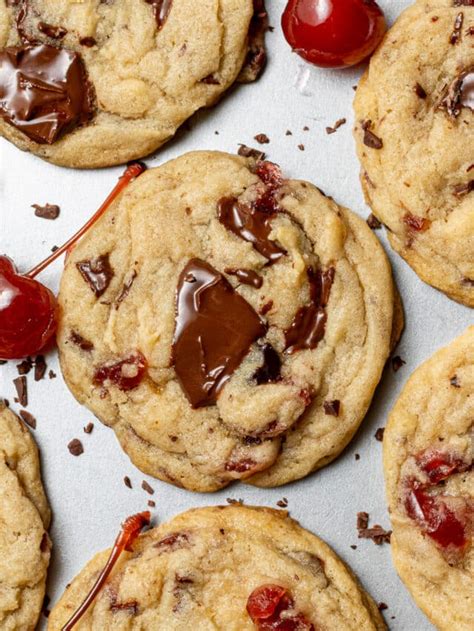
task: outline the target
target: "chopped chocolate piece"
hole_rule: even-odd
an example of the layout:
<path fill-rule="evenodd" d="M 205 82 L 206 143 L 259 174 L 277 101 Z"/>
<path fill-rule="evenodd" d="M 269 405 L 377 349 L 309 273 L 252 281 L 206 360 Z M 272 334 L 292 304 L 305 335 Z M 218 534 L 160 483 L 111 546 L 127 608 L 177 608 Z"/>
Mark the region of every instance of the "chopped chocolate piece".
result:
<path fill-rule="evenodd" d="M 7 364 L 7 360 L 1 360 L 0 358 L 0 365 L 3 365 Z"/>
<path fill-rule="evenodd" d="M 407 363 L 398 355 L 391 358 L 391 362 L 393 371 L 396 372 L 404 365 Z"/>
<path fill-rule="evenodd" d="M 90 422 L 83 428 L 84 433 L 89 434 L 91 434 L 94 428 L 94 423 Z"/>
<path fill-rule="evenodd" d="M 203 83 L 209 85 L 220 85 L 220 81 L 216 78 L 214 74 L 210 74 L 200 80 L 200 83 Z"/>
<path fill-rule="evenodd" d="M 368 527 L 369 519 L 369 514 L 365 512 L 360 512 L 358 513 L 357 514 L 357 530 L 359 530 L 364 529 Z"/>
<path fill-rule="evenodd" d="M 363 141 L 367 147 L 379 150 L 383 148 L 383 142 L 381 138 L 380 138 L 371 131 L 372 124 L 372 120 L 367 120 L 362 123 L 362 128 L 364 132 Z"/>
<path fill-rule="evenodd" d="M 376 440 L 380 442 L 382 442 L 383 441 L 385 428 L 378 428 L 375 433 L 374 435 Z"/>
<path fill-rule="evenodd" d="M 276 502 L 277 506 L 279 506 L 281 508 L 287 508 L 288 506 L 288 502 L 287 498 L 283 498 L 280 500 Z"/>
<path fill-rule="evenodd" d="M 357 549 L 357 545 L 354 545 L 354 544 L 350 546 L 351 548 L 351 549 L 355 550 Z"/>
<path fill-rule="evenodd" d="M 169 13 L 171 9 L 173 0 L 144 0 L 152 6 L 153 13 L 157 24 L 158 30 L 162 28 L 168 17 Z"/>
<path fill-rule="evenodd" d="M 259 133 L 261 134 L 257 134 L 254 138 L 259 144 L 268 144 L 270 141 L 267 135 L 263 133 Z"/>
<path fill-rule="evenodd" d="M 124 284 L 120 293 L 115 302 L 115 309 L 117 310 L 122 302 L 126 299 L 137 276 L 137 271 L 133 270 L 129 278 Z"/>
<path fill-rule="evenodd" d="M 56 373 L 51 369 L 48 374 L 49 378 L 52 379 L 56 378 Z"/>
<path fill-rule="evenodd" d="M 89 48 L 94 46 L 98 43 L 97 42 L 94 37 L 89 37 L 88 36 L 80 38 L 79 42 L 82 46 L 89 47 Z"/>
<path fill-rule="evenodd" d="M 332 127 L 326 127 L 326 133 L 329 135 L 334 133 L 343 125 L 347 122 L 345 118 L 341 118 L 336 121 Z"/>
<path fill-rule="evenodd" d="M 141 485 L 142 489 L 148 493 L 148 494 L 153 495 L 155 492 L 153 488 L 147 481 L 143 480 Z"/>
<path fill-rule="evenodd" d="M 244 503 L 243 499 L 238 499 L 238 500 L 231 498 L 226 498 L 226 502 L 230 505 L 243 505 Z"/>
<path fill-rule="evenodd" d="M 340 401 L 338 400 L 333 400 L 331 401 L 325 401 L 323 404 L 324 411 L 326 415 L 331 415 L 337 417 L 339 416 L 340 408 Z"/>
<path fill-rule="evenodd" d="M 266 343 L 262 348 L 263 358 L 263 365 L 257 369 L 253 376 L 258 385 L 278 382 L 281 378 L 281 360 L 279 355 L 270 343 Z"/>
<path fill-rule="evenodd" d="M 474 68 L 472 67 L 460 73 L 450 84 L 445 91 L 440 103 L 439 107 L 444 108 L 450 117 L 455 118 L 459 116 L 463 107 L 468 108 L 474 111 Z"/>
<path fill-rule="evenodd" d="M 90 260 L 85 260 L 75 264 L 83 278 L 87 283 L 97 298 L 101 297 L 107 289 L 112 279 L 114 274 L 109 261 L 109 255 L 105 254 Z"/>
<path fill-rule="evenodd" d="M 250 269 L 241 268 L 237 269 L 230 268 L 226 268 L 224 273 L 231 275 L 236 276 L 241 283 L 251 286 L 258 289 L 262 286 L 263 282 L 263 278 L 256 272 Z"/>
<path fill-rule="evenodd" d="M 42 144 L 52 144 L 62 136 L 76 127 L 89 121 L 92 115 L 92 103 L 91 86 L 87 79 L 82 59 L 78 53 L 43 44 L 34 46 L 7 47 L 0 52 L 0 116 L 35 142 Z"/>
<path fill-rule="evenodd" d="M 355 459 L 356 461 L 360 460 L 360 454 L 356 453 L 355 455 Z"/>
<path fill-rule="evenodd" d="M 16 367 L 19 375 L 27 375 L 30 371 L 33 365 L 31 358 L 27 358 L 18 364 Z"/>
<path fill-rule="evenodd" d="M 378 606 L 379 611 L 383 611 L 389 608 L 387 604 L 383 602 L 379 602 L 377 606 Z"/>
<path fill-rule="evenodd" d="M 426 99 L 427 95 L 427 94 L 423 87 L 417 82 L 414 87 L 414 91 L 417 96 L 421 99 Z"/>
<path fill-rule="evenodd" d="M 259 312 L 261 315 L 265 315 L 272 309 L 273 305 L 273 301 L 270 300 L 262 306 Z"/>
<path fill-rule="evenodd" d="M 371 539 L 376 545 L 380 545 L 384 543 L 390 543 L 391 531 L 387 531 L 380 526 L 376 524 L 372 528 L 368 528 L 369 516 L 367 512 L 359 512 L 357 515 L 357 523 L 358 537 L 361 538 Z"/>
<path fill-rule="evenodd" d="M 22 420 L 29 426 L 33 429 L 36 429 L 37 423 L 36 419 L 32 414 L 25 410 L 20 410 L 19 414 Z"/>
<path fill-rule="evenodd" d="M 181 273 L 178 282 L 175 326 L 172 361 L 182 387 L 192 407 L 196 408 L 215 404 L 222 388 L 238 367 L 254 342 L 265 333 L 265 326 L 251 306 L 243 297 L 238 294 L 224 276 L 203 260 L 191 259 Z"/>
<path fill-rule="evenodd" d="M 40 354 L 35 359 L 34 380 L 37 382 L 43 379 L 46 372 L 47 366 L 44 356 Z"/>
<path fill-rule="evenodd" d="M 59 26 L 55 26 L 45 23 L 47 22 L 40 21 L 37 26 L 38 30 L 46 35 L 52 39 L 63 39 L 68 32 L 66 28 Z"/>
<path fill-rule="evenodd" d="M 46 219 L 51 220 L 55 220 L 59 216 L 60 212 L 60 207 L 57 205 L 53 205 L 48 203 L 43 206 L 36 204 L 31 205 L 35 210 L 35 216 Z"/>
<path fill-rule="evenodd" d="M 152 500 L 148 500 L 147 505 L 152 508 L 155 508 L 156 506 L 156 502 Z"/>
<path fill-rule="evenodd" d="M 310 129 L 309 127 L 305 125 L 303 128 L 303 131 L 309 131 Z"/>
<path fill-rule="evenodd" d="M 167 536 L 163 539 L 153 545 L 153 547 L 159 549 L 172 550 L 183 547 L 189 545 L 189 538 L 188 534 L 180 532 L 176 532 L 178 533 L 173 533 Z"/>
<path fill-rule="evenodd" d="M 474 279 L 463 277 L 461 283 L 462 281 L 462 284 L 474 287 Z"/>
<path fill-rule="evenodd" d="M 125 485 L 126 486 L 130 489 L 132 489 L 132 484 L 130 478 L 127 476 L 125 476 L 123 480 Z"/>
<path fill-rule="evenodd" d="M 23 407 L 27 407 L 28 403 L 27 381 L 25 376 L 21 376 L 14 379 L 13 382 L 15 386 L 17 392 L 19 404 Z"/>
<path fill-rule="evenodd" d="M 456 45 L 460 41 L 462 33 L 462 28 L 464 20 L 464 14 L 461 12 L 456 16 L 454 24 L 454 28 L 449 40 L 451 45 Z"/>
<path fill-rule="evenodd" d="M 457 197 L 462 197 L 470 193 L 470 192 L 474 191 L 474 179 L 471 180 L 465 183 L 457 185 L 453 188 L 453 194 Z"/>
<path fill-rule="evenodd" d="M 439 20 L 439 16 L 433 16 L 431 19 L 432 22 L 434 23 L 438 21 Z"/>
<path fill-rule="evenodd" d="M 418 232 L 422 232 L 427 231 L 431 224 L 431 222 L 429 219 L 418 216 L 408 212 L 404 215 L 403 220 L 407 227 L 411 231 Z"/>
<path fill-rule="evenodd" d="M 327 317 L 326 309 L 335 275 L 335 269 L 332 267 L 325 271 L 315 270 L 312 268 L 308 268 L 307 272 L 310 289 L 310 304 L 302 307 L 298 310 L 291 325 L 285 332 L 285 351 L 289 354 L 302 350 L 309 349 L 315 349 L 324 336 Z"/>
<path fill-rule="evenodd" d="M 67 446 L 69 451 L 72 455 L 76 457 L 81 455 L 84 451 L 83 445 L 79 439 L 72 439 Z"/>
<path fill-rule="evenodd" d="M 451 377 L 450 382 L 451 386 L 455 387 L 456 388 L 460 388 L 461 386 L 457 375 L 453 375 L 455 376 Z"/>
<path fill-rule="evenodd" d="M 285 133 L 286 136 L 290 136 L 293 135 L 291 131 L 289 130 L 288 129 Z"/>
<path fill-rule="evenodd" d="M 93 351 L 94 347 L 93 343 L 89 341 L 84 338 L 77 332 L 73 330 L 70 334 L 69 340 L 76 345 L 82 350 L 88 352 Z"/>
<path fill-rule="evenodd" d="M 266 156 L 264 152 L 247 146 L 243 144 L 239 144 L 238 155 L 245 157 L 250 157 L 255 159 L 259 161 L 265 160 Z"/>
<path fill-rule="evenodd" d="M 368 217 L 367 219 L 367 223 L 369 227 L 373 230 L 377 230 L 381 228 L 382 226 L 381 222 L 378 220 L 376 216 L 371 213 Z"/>
<path fill-rule="evenodd" d="M 59 248 L 59 247 L 55 245 L 51 248 L 51 252 L 54 252 L 58 250 Z"/>
<path fill-rule="evenodd" d="M 305 150 L 305 146 L 303 144 L 299 144 L 298 147 L 298 148 L 300 151 L 304 151 Z"/>

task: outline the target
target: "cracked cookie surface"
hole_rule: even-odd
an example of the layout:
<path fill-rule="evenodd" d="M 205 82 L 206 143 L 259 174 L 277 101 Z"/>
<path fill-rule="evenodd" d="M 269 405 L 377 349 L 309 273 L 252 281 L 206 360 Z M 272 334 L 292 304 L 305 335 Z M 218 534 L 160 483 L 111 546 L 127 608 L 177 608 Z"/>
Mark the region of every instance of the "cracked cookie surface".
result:
<path fill-rule="evenodd" d="M 77 626 L 78 631 L 106 628 L 142 629 L 159 627 L 172 631 L 183 631 L 194 627 L 200 630 L 251 631 L 261 627 L 253 623 L 249 611 L 255 613 L 249 602 L 251 595 L 264 586 L 281 587 L 293 602 L 281 615 L 289 619 L 290 628 L 306 630 L 329 629 L 367 631 L 387 629 L 375 604 L 351 572 L 326 544 L 288 517 L 286 512 L 263 508 L 233 506 L 197 509 L 186 512 L 140 536 L 130 552 L 122 556 L 104 588 Z M 97 555 L 74 580 L 50 615 L 48 631 L 59 631 L 87 594 L 97 574 L 107 559 L 108 551 Z"/>
<path fill-rule="evenodd" d="M 164 2 L 117 0 L 106 2 L 99 0 L 0 0 L 0 134 L 18 146 L 57 164 L 72 167 L 99 167 L 122 163 L 148 155 L 173 136 L 180 125 L 197 110 L 215 103 L 238 77 L 243 81 L 254 80 L 265 61 L 263 34 L 266 17 L 262 0 L 255 1 L 255 18 L 253 0 L 175 0 Z M 72 58 L 72 69 L 65 60 L 66 55 Z M 64 94 L 65 85 L 74 84 L 71 89 Z M 60 50 L 63 58 L 53 60 Z M 59 115 L 51 114 L 59 108 Z"/>
<path fill-rule="evenodd" d="M 45 593 L 46 579 L 50 556 L 50 543 L 47 532 L 50 520 L 50 511 L 42 486 L 37 448 L 25 425 L 0 400 L 0 586 L 0 631 L 34 631 L 39 618 Z"/>
<path fill-rule="evenodd" d="M 417 603 L 438 629 L 466 631 L 474 627 L 474 549 L 473 545 L 474 523 L 474 473 L 473 469 L 474 431 L 474 326 L 417 369 L 407 383 L 390 416 L 384 435 L 384 466 L 387 496 L 393 529 L 391 546 L 395 567 Z"/>
<path fill-rule="evenodd" d="M 399 326 L 391 271 L 382 247 L 365 222 L 324 195 L 310 183 L 284 179 L 277 165 L 216 152 L 195 152 L 142 174 L 73 250 L 65 266 L 59 297 L 61 312 L 58 340 L 63 375 L 72 393 L 114 431 L 126 452 L 140 469 L 156 477 L 193 490 L 208 491 L 224 487 L 234 479 L 246 479 L 259 486 L 276 486 L 302 477 L 333 460 L 349 442 L 364 416 L 390 350 L 392 330 Z"/>
<path fill-rule="evenodd" d="M 369 67 L 358 86 L 354 103 L 356 118 L 355 138 L 362 167 L 361 182 L 368 202 L 377 218 L 386 225 L 391 245 L 413 268 L 422 279 L 462 303 L 474 308 L 474 7 L 469 0 L 419 0 L 400 16 L 371 60 Z"/>

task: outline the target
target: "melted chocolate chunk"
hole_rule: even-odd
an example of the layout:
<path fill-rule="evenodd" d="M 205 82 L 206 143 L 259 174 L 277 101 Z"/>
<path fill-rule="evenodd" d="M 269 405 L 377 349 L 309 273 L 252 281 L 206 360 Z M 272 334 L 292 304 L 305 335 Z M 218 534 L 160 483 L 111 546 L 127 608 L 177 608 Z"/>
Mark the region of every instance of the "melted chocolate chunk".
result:
<path fill-rule="evenodd" d="M 326 415 L 330 415 L 333 416 L 338 417 L 340 412 L 340 400 L 327 400 L 329 401 L 324 401 L 323 406 L 324 411 Z"/>
<path fill-rule="evenodd" d="M 52 144 L 65 134 L 90 119 L 92 114 L 92 100 L 91 89 L 81 57 L 76 53 L 46 45 L 27 45 L 20 47 L 9 47 L 0 52 L 0 116 L 32 140 L 40 144 Z"/>
<path fill-rule="evenodd" d="M 263 365 L 254 373 L 253 377 L 258 385 L 277 382 L 281 379 L 281 360 L 279 355 L 272 345 L 267 343 L 262 347 L 263 359 Z"/>
<path fill-rule="evenodd" d="M 104 294 L 108 287 L 114 274 L 109 261 L 109 255 L 105 254 L 94 259 L 82 261 L 76 264 L 76 266 L 84 279 L 88 284 L 95 295 L 98 298 Z"/>
<path fill-rule="evenodd" d="M 268 239 L 272 229 L 271 222 L 278 212 L 274 200 L 266 194 L 255 203 L 251 204 L 242 204 L 234 197 L 222 198 L 218 205 L 218 219 L 227 229 L 246 241 L 250 242 L 259 253 L 273 263 L 286 254 L 285 250 L 274 241 Z M 269 203 L 265 204 L 267 196 Z"/>
<path fill-rule="evenodd" d="M 474 0 L 454 0 L 454 2 L 453 3 L 455 7 L 462 6 L 474 6 Z"/>
<path fill-rule="evenodd" d="M 440 103 L 440 107 L 446 109 L 447 114 L 452 118 L 456 118 L 461 112 L 462 108 L 467 108 L 474 111 L 474 68 L 469 68 L 455 78 L 448 87 Z"/>
<path fill-rule="evenodd" d="M 52 39 L 63 39 L 68 32 L 64 27 L 51 25 L 45 22 L 40 21 L 37 26 L 38 30 L 43 33 L 48 37 Z"/>
<path fill-rule="evenodd" d="M 473 191 L 474 191 L 474 179 L 471 180 L 463 184 L 456 185 L 453 189 L 453 194 L 457 197 L 462 197 L 468 194 Z"/>
<path fill-rule="evenodd" d="M 164 24 L 167 19 L 172 6 L 172 0 L 146 0 L 146 2 L 152 6 L 153 13 L 157 24 L 158 30 L 162 28 Z"/>
<path fill-rule="evenodd" d="M 334 278 L 335 272 L 334 268 L 330 268 L 326 271 L 316 270 L 312 268 L 308 268 L 307 273 L 310 286 L 310 304 L 302 307 L 298 310 L 291 325 L 285 332 L 285 349 L 287 353 L 291 354 L 298 351 L 308 349 L 315 349 L 320 341 L 324 336 L 327 317 L 326 308 Z"/>
<path fill-rule="evenodd" d="M 250 269 L 240 268 L 236 269 L 230 268 L 226 268 L 224 273 L 236 276 L 241 283 L 252 286 L 258 289 L 262 287 L 263 282 L 263 278 L 256 272 Z"/>
<path fill-rule="evenodd" d="M 85 36 L 87 37 L 82 37 L 79 41 L 79 42 L 82 46 L 89 47 L 89 48 L 94 47 L 97 43 L 96 39 L 95 38 L 90 36 Z"/>
<path fill-rule="evenodd" d="M 176 309 L 176 320 L 173 345 L 173 363 L 182 388 L 193 408 L 214 405 L 221 390 L 249 351 L 252 344 L 265 333 L 265 326 L 251 306 L 233 288 L 225 277 L 203 260 L 195 258 L 189 261 L 181 273 L 178 283 Z"/>

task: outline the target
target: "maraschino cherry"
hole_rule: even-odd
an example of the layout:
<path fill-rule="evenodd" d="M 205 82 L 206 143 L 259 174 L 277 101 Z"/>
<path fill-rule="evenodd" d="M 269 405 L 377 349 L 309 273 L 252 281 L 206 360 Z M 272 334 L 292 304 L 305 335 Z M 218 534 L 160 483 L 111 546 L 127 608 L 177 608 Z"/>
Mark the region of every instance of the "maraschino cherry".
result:
<path fill-rule="evenodd" d="M 289 0 L 282 17 L 282 27 L 286 39 L 294 51 L 304 59 L 318 66 L 325 67 L 345 67 L 355 65 L 369 56 L 379 44 L 386 30 L 386 25 L 383 12 L 374 0 Z"/>
<path fill-rule="evenodd" d="M 11 260 L 6 256 L 0 256 L 0 358 L 5 360 L 21 358 L 38 353 L 46 348 L 55 335 L 57 324 L 57 305 L 55 297 L 49 289 L 34 278 L 62 254 L 71 250 L 73 246 L 102 215 L 127 185 L 145 170 L 145 166 L 140 163 L 132 163 L 126 170 L 113 190 L 102 205 L 86 224 L 70 239 L 50 256 L 26 274 L 19 274 Z"/>

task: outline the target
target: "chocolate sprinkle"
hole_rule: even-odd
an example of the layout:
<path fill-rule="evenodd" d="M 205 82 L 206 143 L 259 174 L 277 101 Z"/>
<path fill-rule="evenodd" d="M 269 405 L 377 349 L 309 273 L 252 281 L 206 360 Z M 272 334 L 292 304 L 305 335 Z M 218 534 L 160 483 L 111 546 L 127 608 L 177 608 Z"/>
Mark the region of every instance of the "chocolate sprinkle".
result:
<path fill-rule="evenodd" d="M 23 407 L 27 407 L 28 403 L 27 381 L 25 376 L 21 376 L 14 379 L 13 382 L 15 386 L 17 393 L 19 403 Z"/>
<path fill-rule="evenodd" d="M 35 210 L 35 216 L 46 219 L 51 220 L 55 220 L 59 216 L 60 212 L 60 207 L 57 205 L 53 205 L 48 203 L 43 206 L 36 204 L 31 205 Z"/>
<path fill-rule="evenodd" d="M 281 360 L 279 355 L 270 343 L 266 343 L 262 348 L 263 358 L 263 365 L 254 373 L 253 377 L 259 386 L 260 385 L 270 383 L 275 383 L 281 379 Z"/>
<path fill-rule="evenodd" d="M 84 451 L 83 445 L 79 439 L 72 439 L 67 446 L 69 451 L 73 456 L 77 457 L 81 455 Z"/>
<path fill-rule="evenodd" d="M 19 414 L 21 418 L 27 425 L 33 429 L 36 429 L 37 423 L 36 419 L 32 414 L 25 410 L 20 410 Z"/>
<path fill-rule="evenodd" d="M 97 298 L 103 295 L 107 289 L 112 279 L 114 274 L 109 261 L 109 255 L 105 254 L 90 260 L 85 260 L 75 264 L 83 278 L 87 283 Z"/>

